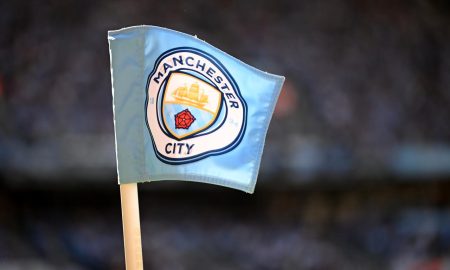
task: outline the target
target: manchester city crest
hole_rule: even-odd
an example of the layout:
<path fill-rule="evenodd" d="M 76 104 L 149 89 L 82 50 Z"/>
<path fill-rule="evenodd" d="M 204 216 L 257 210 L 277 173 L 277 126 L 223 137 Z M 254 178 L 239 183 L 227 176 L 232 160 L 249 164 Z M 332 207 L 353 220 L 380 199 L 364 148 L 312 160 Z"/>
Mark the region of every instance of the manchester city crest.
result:
<path fill-rule="evenodd" d="M 239 144 L 245 131 L 247 114 L 247 106 L 240 93 L 238 86 L 231 75 L 221 63 L 211 55 L 194 48 L 176 48 L 163 53 L 156 61 L 154 69 L 148 77 L 146 107 L 146 121 L 157 157 L 162 161 L 169 164 L 180 164 L 199 160 L 209 156 L 222 154 L 232 150 Z"/>
<path fill-rule="evenodd" d="M 178 72 L 172 72 L 169 77 L 167 83 L 164 93 L 162 103 L 163 116 L 164 124 L 170 134 L 179 139 L 194 135 L 206 129 L 214 123 L 217 118 L 223 100 L 222 93 L 214 86 L 190 74 Z"/>

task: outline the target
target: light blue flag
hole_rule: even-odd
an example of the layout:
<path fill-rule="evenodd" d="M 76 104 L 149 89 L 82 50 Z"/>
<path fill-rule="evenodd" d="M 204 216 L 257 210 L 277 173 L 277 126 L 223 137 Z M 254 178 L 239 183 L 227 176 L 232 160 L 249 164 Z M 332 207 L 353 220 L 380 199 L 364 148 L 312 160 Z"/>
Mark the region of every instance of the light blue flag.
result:
<path fill-rule="evenodd" d="M 266 134 L 273 111 L 283 83 L 284 78 L 261 71 L 248 65 L 193 36 L 167 29 L 153 26 L 136 26 L 108 32 L 110 53 L 117 164 L 119 183 L 128 183 L 167 180 L 177 180 L 203 182 L 225 186 L 253 193 L 259 169 Z"/>

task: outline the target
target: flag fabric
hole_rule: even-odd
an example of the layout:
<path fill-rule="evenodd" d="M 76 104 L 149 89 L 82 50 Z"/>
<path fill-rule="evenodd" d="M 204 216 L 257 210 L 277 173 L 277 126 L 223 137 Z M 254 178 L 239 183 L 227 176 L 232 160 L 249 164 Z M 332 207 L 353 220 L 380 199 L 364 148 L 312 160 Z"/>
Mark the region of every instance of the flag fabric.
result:
<path fill-rule="evenodd" d="M 129 183 L 168 180 L 177 180 L 201 182 L 225 186 L 253 193 L 259 169 L 265 138 L 271 117 L 284 80 L 283 77 L 264 72 L 250 66 L 191 35 L 155 26 L 136 26 L 108 32 L 110 55 L 117 167 L 119 183 Z"/>

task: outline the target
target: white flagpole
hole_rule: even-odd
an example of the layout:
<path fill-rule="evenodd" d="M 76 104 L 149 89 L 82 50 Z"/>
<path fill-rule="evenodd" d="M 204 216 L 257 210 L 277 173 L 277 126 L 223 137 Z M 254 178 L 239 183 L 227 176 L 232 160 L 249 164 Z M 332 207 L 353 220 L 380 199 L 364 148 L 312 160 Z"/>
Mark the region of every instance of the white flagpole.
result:
<path fill-rule="evenodd" d="M 124 240 L 125 259 L 126 269 L 129 270 L 142 270 L 143 266 L 142 251 L 141 236 L 138 195 L 137 183 L 131 183 L 129 184 L 120 184 L 121 203 L 122 211 L 123 230 Z"/>

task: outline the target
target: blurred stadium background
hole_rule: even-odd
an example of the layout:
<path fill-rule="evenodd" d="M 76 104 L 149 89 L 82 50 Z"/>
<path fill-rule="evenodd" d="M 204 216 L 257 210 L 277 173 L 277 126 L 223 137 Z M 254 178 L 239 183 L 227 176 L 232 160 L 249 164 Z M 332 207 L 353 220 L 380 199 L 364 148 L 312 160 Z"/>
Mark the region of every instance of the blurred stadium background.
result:
<path fill-rule="evenodd" d="M 107 31 L 136 24 L 154 24 L 193 34 L 257 68 L 288 77 L 269 131 L 259 179 L 254 195 L 205 184 L 165 182 L 140 185 L 141 214 L 145 269 L 358 269 L 435 270 L 450 269 L 450 5 L 448 1 L 336 1 L 228 1 L 220 0 L 166 1 L 142 1 L 30 0 L 32 1 L 0 1 L 0 269 L 124 269 L 119 193 L 116 178 Z"/>

